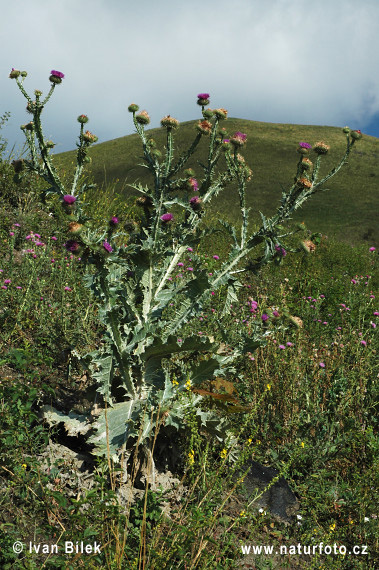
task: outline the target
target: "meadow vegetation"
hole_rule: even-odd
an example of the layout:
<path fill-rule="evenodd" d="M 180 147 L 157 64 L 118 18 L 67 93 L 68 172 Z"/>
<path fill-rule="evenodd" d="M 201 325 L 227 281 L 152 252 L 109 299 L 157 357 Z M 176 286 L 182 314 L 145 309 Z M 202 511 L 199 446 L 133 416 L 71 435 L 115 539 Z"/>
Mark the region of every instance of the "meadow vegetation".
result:
<path fill-rule="evenodd" d="M 284 248 L 272 235 L 272 248 L 250 260 L 234 288 L 229 280 L 214 289 L 207 287 L 232 257 L 236 244 L 230 224 L 236 221 L 227 197 L 229 218 L 220 208 L 222 195 L 199 222 L 204 237 L 183 250 L 170 276 L 187 293 L 193 274 L 207 275 L 206 295 L 177 331 L 179 347 L 192 342 L 194 350 L 165 352 L 159 363 L 166 376 L 163 392 L 170 392 L 170 403 L 155 417 L 153 406 L 144 412 L 155 421 L 140 420 L 145 440 L 139 431 L 125 439 L 120 461 L 109 437 L 107 414 L 124 401 L 118 385 L 104 390 L 102 368 L 91 368 L 88 354 L 101 361 L 109 329 L 102 298 L 88 286 L 126 245 L 135 244 L 149 214 L 133 195 L 123 199 L 116 184 L 105 185 L 100 196 L 80 171 L 81 219 L 73 221 L 71 204 L 56 192 L 49 195 L 42 174 L 29 169 L 20 181 L 19 164 L 3 158 L 1 168 L 3 206 L 0 222 L 2 253 L 0 265 L 0 407 L 1 563 L 3 568 L 112 568 L 116 569 L 257 568 L 370 568 L 376 565 L 378 484 L 378 390 L 377 385 L 378 261 L 374 242 L 364 241 L 353 246 L 324 234 L 318 223 L 318 207 L 314 205 L 308 225 L 289 220 L 279 231 L 286 235 Z M 268 510 L 258 509 L 258 495 L 243 498 L 241 470 L 249 459 L 277 468 L 297 495 L 300 506 L 289 523 L 275 518 Z M 96 454 L 96 443 L 80 431 L 71 438 L 59 422 L 47 423 L 46 407 L 77 418 L 104 406 L 108 451 Z M 297 555 L 242 554 L 241 545 L 320 545 L 367 546 L 367 554 Z M 71 555 L 24 551 L 17 555 L 11 547 L 17 540 L 26 544 L 63 544 L 68 540 L 102 543 L 100 553 Z M 184 300 L 175 295 L 166 299 L 159 318 L 170 326 L 177 319 Z M 266 184 L 292 183 L 294 172 L 285 181 L 281 166 L 261 172 Z M 85 457 L 82 467 L 65 456 L 45 453 L 60 443 Z M 153 486 L 154 474 L 166 472 L 173 471 L 171 489 Z M 277 128 L 278 159 L 285 160 L 287 135 Z M 89 234 L 67 232 L 67 223 L 89 225 Z M 55 161 L 63 185 L 73 183 L 60 162 Z M 202 353 L 202 344 L 209 350 L 215 341 L 220 351 L 211 357 Z M 240 121 L 227 119 L 225 126 L 241 134 Z M 163 223 L 179 224 L 179 210 L 174 210 L 175 219 L 159 216 Z M 73 239 L 82 239 L 82 254 L 71 248 Z M 167 421 L 174 406 L 182 412 L 171 424 Z M 348 168 L 360 160 L 354 147 Z M 320 129 L 320 137 L 331 143 L 328 130 Z M 123 230 L 116 233 L 109 224 L 114 219 Z M 255 157 L 254 163 L 254 185 L 260 168 Z M 327 210 L 330 192 L 320 195 Z M 346 212 L 344 231 L 353 229 Z M 237 230 L 244 238 L 244 220 Z M 258 198 L 259 210 L 264 211 L 264 200 Z M 358 151 L 368 152 L 362 139 Z M 91 248 L 92 266 L 84 246 Z M 95 162 L 96 145 L 89 152 Z M 258 218 L 250 231 L 258 232 Z M 125 164 L 129 154 L 116 159 Z M 156 132 L 157 149 L 163 147 Z M 123 375 L 116 367 L 115 380 Z M 366 187 L 367 173 L 361 178 Z M 133 451 L 127 449 L 131 438 Z"/>

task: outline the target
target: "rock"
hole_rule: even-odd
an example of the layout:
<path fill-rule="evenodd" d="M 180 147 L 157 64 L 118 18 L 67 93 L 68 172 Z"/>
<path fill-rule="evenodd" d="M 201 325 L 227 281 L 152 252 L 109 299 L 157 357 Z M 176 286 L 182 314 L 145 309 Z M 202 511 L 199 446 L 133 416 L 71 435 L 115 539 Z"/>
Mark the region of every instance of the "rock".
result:
<path fill-rule="evenodd" d="M 280 477 L 276 482 L 272 484 L 272 480 L 280 474 L 276 469 L 265 466 L 255 461 L 251 460 L 242 466 L 240 473 L 242 474 L 249 469 L 241 488 L 246 500 L 247 504 L 253 500 L 253 504 L 268 511 L 282 522 L 289 524 L 294 520 L 294 516 L 300 505 L 295 495 L 284 478 Z M 253 498 L 258 495 L 257 500 Z"/>

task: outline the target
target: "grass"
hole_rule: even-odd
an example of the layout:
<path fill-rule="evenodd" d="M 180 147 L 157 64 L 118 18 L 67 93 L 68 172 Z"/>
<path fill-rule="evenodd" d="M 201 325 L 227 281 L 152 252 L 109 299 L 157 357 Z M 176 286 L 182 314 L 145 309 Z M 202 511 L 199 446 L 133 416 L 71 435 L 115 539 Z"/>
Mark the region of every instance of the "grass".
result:
<path fill-rule="evenodd" d="M 216 569 L 237 567 L 272 568 L 374 568 L 377 561 L 378 417 L 377 359 L 378 273 L 377 253 L 368 251 L 373 242 L 359 239 L 356 245 L 347 244 L 369 227 L 374 188 L 369 166 L 376 140 L 364 139 L 357 148 L 366 155 L 353 157 L 343 180 L 321 199 L 328 208 L 327 216 L 314 205 L 308 213 L 312 229 L 323 233 L 313 254 L 288 254 L 280 265 L 266 266 L 259 276 L 246 273 L 231 314 L 220 317 L 226 299 L 222 292 L 210 297 L 201 315 L 187 326 L 201 334 L 219 334 L 220 324 L 233 332 L 237 343 L 242 326 L 247 328 L 264 313 L 268 314 L 267 329 L 271 334 L 265 346 L 241 360 L 234 375 L 218 389 L 233 395 L 245 410 L 232 416 L 236 443 L 227 447 L 199 433 L 190 412 L 180 437 L 172 443 L 157 433 L 150 446 L 164 475 L 169 465 L 174 471 L 165 490 L 151 489 L 136 478 L 138 455 L 128 467 L 127 479 L 124 464 L 113 464 L 110 457 L 92 461 L 85 443 L 39 421 L 41 406 L 52 404 L 59 409 L 89 410 L 95 403 L 95 390 L 87 371 L 80 368 L 76 355 L 88 352 L 102 341 L 96 306 L 82 281 L 83 266 L 61 246 L 66 239 L 53 200 L 45 206 L 38 202 L 38 192 L 33 184 L 24 186 L 31 192 L 29 201 L 13 185 L 8 165 L 2 164 L 8 197 L 0 222 L 3 257 L 1 261 L 0 348 L 0 527 L 2 568 Z M 284 164 L 297 161 L 293 149 L 300 140 L 326 139 L 337 150 L 340 133 L 335 129 L 260 124 L 231 119 L 232 130 L 246 131 L 255 157 L 251 163 L 256 179 L 264 180 L 254 200 L 263 211 L 273 209 L 271 191 L 279 194 L 280 183 L 292 179 Z M 240 468 L 249 457 L 282 473 L 299 499 L 300 508 L 290 525 L 257 508 L 256 499 L 244 497 L 233 457 L 239 457 Z M 116 214 L 122 219 L 139 218 L 132 200 L 121 201 L 116 184 L 107 184 L 100 197 L 89 190 L 88 207 L 95 224 Z M 242 554 L 241 545 L 273 545 L 275 550 L 293 545 L 316 545 L 367 546 L 367 555 L 326 555 L 317 551 L 314 555 Z M 113 170 L 121 152 L 135 160 L 133 136 L 93 147 L 92 157 L 107 160 L 107 175 L 134 180 L 139 170 Z M 215 234 L 196 252 L 209 272 L 226 257 L 230 244 L 226 235 Z M 65 541 L 101 544 L 101 552 L 64 554 Z M 325 226 L 335 214 L 349 237 L 343 241 L 333 238 Z M 358 179 L 365 181 L 367 204 L 352 198 L 358 191 Z M 362 226 L 358 233 L 348 211 L 351 203 Z M 27 545 L 23 553 L 17 556 L 11 547 L 17 539 Z M 208 222 L 217 227 L 219 216 L 215 211 Z M 182 125 L 183 133 L 192 132 L 192 123 Z M 106 158 L 106 152 L 118 157 L 114 163 Z M 209 398 L 208 406 L 216 406 L 217 398 Z M 29 542 L 41 547 L 29 552 Z M 332 211 L 334 195 L 339 214 Z M 50 552 L 53 544 L 59 545 L 58 553 Z M 172 361 L 173 374 L 181 372 Z M 135 484 L 141 489 L 127 494 Z M 266 160 L 261 172 L 257 165 Z"/>
<path fill-rule="evenodd" d="M 238 130 L 247 134 L 248 140 L 244 153 L 247 164 L 253 169 L 253 178 L 247 190 L 247 205 L 252 208 L 251 215 L 256 222 L 259 218 L 259 210 L 269 215 L 274 212 L 280 198 L 282 188 L 288 188 L 293 181 L 298 157 L 296 151 L 299 141 L 307 141 L 313 144 L 321 139 L 329 144 L 331 149 L 324 162 L 323 171 L 327 172 L 344 153 L 345 139 L 341 129 L 334 127 L 309 126 L 267 123 L 230 118 L 222 124 L 230 134 Z M 378 195 L 379 161 L 378 141 L 375 137 L 366 136 L 354 147 L 349 162 L 327 187 L 331 190 L 326 194 L 321 193 L 296 214 L 294 221 L 301 221 L 323 233 L 351 245 L 362 241 L 374 245 L 379 245 Z M 138 179 L 143 184 L 148 183 L 148 171 L 139 165 L 142 161 L 139 136 L 135 134 L 94 145 L 90 152 L 92 162 L 88 171 L 99 186 L 115 183 L 118 193 L 127 197 L 133 194 L 127 184 L 132 184 Z M 237 193 L 220 194 L 214 214 L 227 216 L 234 221 L 238 220 L 239 210 Z M 195 136 L 194 121 L 188 121 L 180 125 L 175 145 L 178 155 L 186 149 Z M 57 163 L 65 170 L 76 160 L 74 151 L 56 155 Z M 165 129 L 152 129 L 146 132 L 157 142 L 158 148 L 163 148 L 165 141 Z M 205 160 L 206 141 L 202 141 L 197 157 L 200 161 Z M 201 173 L 195 161 L 188 165 Z"/>

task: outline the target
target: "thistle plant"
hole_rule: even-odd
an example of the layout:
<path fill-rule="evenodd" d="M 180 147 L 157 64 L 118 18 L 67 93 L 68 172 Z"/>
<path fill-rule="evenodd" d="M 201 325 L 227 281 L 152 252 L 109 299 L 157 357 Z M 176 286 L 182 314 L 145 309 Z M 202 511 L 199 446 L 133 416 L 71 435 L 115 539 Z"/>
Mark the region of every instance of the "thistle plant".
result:
<path fill-rule="evenodd" d="M 352 147 L 361 136 L 360 132 L 345 128 L 346 150 L 339 163 L 327 174 L 320 178 L 320 165 L 329 148 L 322 140 L 313 146 L 314 164 L 309 157 L 313 149 L 309 143 L 299 143 L 299 158 L 293 184 L 282 196 L 277 212 L 269 219 L 261 214 L 262 224 L 255 232 L 249 234 L 249 210 L 246 206 L 246 191 L 253 175 L 242 154 L 247 141 L 246 133 L 237 132 L 229 136 L 221 124 L 228 118 L 226 109 L 209 109 L 209 93 L 199 93 L 197 100 L 201 112 L 193 142 L 185 152 L 176 157 L 175 138 L 180 122 L 169 115 L 160 120 L 166 135 L 166 144 L 163 153 L 145 132 L 151 118 L 134 103 L 129 106 L 135 128 L 141 140 L 145 167 L 150 171 L 152 182 L 150 186 L 132 185 L 141 194 L 137 201 L 143 212 L 141 224 L 129 223 L 127 245 L 118 247 L 118 238 L 123 232 L 118 216 L 112 217 L 103 232 L 91 227 L 82 210 L 80 181 L 83 168 L 88 160 L 88 148 L 98 139 L 83 127 L 89 119 L 84 114 L 77 117 L 80 125 L 76 167 L 71 188 L 66 188 L 54 167 L 51 151 L 53 144 L 45 139 L 42 131 L 41 112 L 64 75 L 53 70 L 50 76 L 51 88 L 46 98 L 37 90 L 33 101 L 22 85 L 27 74 L 13 69 L 11 74 L 25 98 L 33 120 L 23 127 L 31 155 L 22 166 L 38 174 L 49 183 L 45 193 L 57 193 L 67 218 L 68 237 L 65 247 L 75 255 L 79 253 L 86 267 L 85 282 L 92 290 L 99 304 L 99 317 L 106 330 L 99 348 L 85 356 L 104 402 L 104 408 L 93 424 L 90 440 L 98 454 L 110 453 L 115 458 L 138 442 L 144 446 L 157 425 L 181 429 L 187 412 L 195 408 L 200 428 L 224 440 L 228 435 L 228 421 L 204 407 L 202 396 L 193 389 L 216 377 L 225 377 L 234 372 L 237 358 L 261 345 L 267 332 L 263 322 L 241 332 L 239 340 L 226 356 L 213 336 L 183 335 L 184 327 L 201 312 L 211 294 L 223 287 L 226 293 L 223 315 L 227 314 L 241 284 L 237 277 L 247 271 L 257 271 L 270 261 L 280 262 L 287 253 L 283 223 L 346 164 Z M 237 187 L 241 214 L 241 231 L 226 222 L 221 222 L 233 241 L 230 252 L 217 271 L 210 274 L 203 268 L 195 247 L 214 230 L 205 228 L 203 223 L 212 202 L 220 192 L 232 184 Z M 208 139 L 207 158 L 198 174 L 187 166 L 203 139 Z M 189 250 L 191 254 L 193 271 L 179 283 L 173 275 Z M 173 378 L 169 363 L 181 361 L 181 376 Z M 228 343 L 228 331 L 220 331 L 222 341 Z M 174 315 L 168 318 L 168 308 L 175 306 Z M 71 414 L 64 419 L 68 423 L 73 422 Z M 194 352 L 201 357 L 190 359 Z"/>

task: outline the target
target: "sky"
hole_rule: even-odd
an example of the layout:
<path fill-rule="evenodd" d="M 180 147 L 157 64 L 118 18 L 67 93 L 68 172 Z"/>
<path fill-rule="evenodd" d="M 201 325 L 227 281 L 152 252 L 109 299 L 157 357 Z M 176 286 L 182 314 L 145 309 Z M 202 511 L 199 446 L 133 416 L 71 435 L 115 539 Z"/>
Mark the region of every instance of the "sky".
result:
<path fill-rule="evenodd" d="M 24 87 L 33 98 L 35 88 L 48 93 L 50 71 L 54 69 L 66 74 L 62 84 L 58 85 L 43 113 L 45 137 L 56 142 L 55 153 L 74 149 L 79 131 L 77 116 L 85 113 L 91 120 L 86 126 L 103 142 L 135 132 L 127 106 L 133 102 L 150 113 L 152 127 L 158 127 L 162 117 L 169 114 L 181 121 L 198 119 L 200 109 L 196 104 L 198 93 L 210 93 L 210 108 L 224 107 L 230 116 L 258 121 L 348 127 L 379 138 L 379 0 L 319 0 L 312 2 L 297 0 L 194 0 L 183 2 L 176 0 L 20 0 L 2 3 L 0 30 L 0 116 L 7 111 L 12 114 L 2 133 L 10 147 L 20 148 L 24 140 L 20 126 L 32 117 L 25 112 L 26 101 L 9 75 L 11 68 L 28 71 Z"/>

